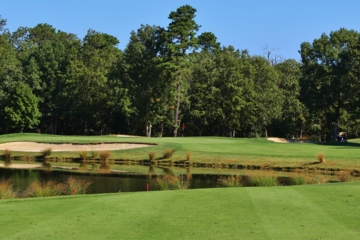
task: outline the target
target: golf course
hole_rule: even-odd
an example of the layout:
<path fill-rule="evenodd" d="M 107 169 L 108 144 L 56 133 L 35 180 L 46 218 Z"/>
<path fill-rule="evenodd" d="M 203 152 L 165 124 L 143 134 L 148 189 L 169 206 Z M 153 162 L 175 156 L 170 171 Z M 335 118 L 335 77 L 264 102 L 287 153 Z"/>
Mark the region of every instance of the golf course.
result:
<path fill-rule="evenodd" d="M 171 191 L 153 191 L 147 192 L 96 194 L 48 197 L 4 199 L 0 201 L 0 221 L 2 228 L 0 239 L 355 239 L 359 236 L 360 186 L 356 176 L 352 182 L 321 183 L 293 186 L 214 188 L 210 189 L 191 189 Z M 66 136 L 22 133 L 16 134 L 0 135 L 0 156 L 6 149 L 1 148 L 2 144 L 20 142 L 25 144 L 32 142 L 52 144 L 64 144 L 89 145 L 111 143 L 142 144 L 142 147 L 117 150 L 111 150 L 111 159 L 148 160 L 150 151 L 155 153 L 155 159 L 160 159 L 166 149 L 174 149 L 171 161 L 185 161 L 188 153 L 192 152 L 190 162 L 219 163 L 233 163 L 245 165 L 276 167 L 297 167 L 305 170 L 327 169 L 335 174 L 344 170 L 356 174 L 360 169 L 360 140 L 355 139 L 345 143 L 276 143 L 263 138 L 248 139 L 240 138 L 209 137 L 157 138 L 110 136 Z M 52 152 L 50 157 L 67 158 L 79 158 L 79 153 L 75 150 Z M 38 155 L 42 152 L 25 152 L 19 146 L 19 151 L 11 150 L 13 156 Z M 323 163 L 316 158 L 320 152 L 323 156 Z M 68 163 L 54 162 L 53 165 Z M 36 164 L 24 162 L 29 165 Z"/>

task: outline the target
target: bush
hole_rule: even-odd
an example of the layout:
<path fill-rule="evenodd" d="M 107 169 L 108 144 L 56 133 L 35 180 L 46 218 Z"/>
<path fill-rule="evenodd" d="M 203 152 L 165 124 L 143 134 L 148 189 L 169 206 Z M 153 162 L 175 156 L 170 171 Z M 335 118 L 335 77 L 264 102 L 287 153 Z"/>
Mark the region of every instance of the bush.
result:
<path fill-rule="evenodd" d="M 228 176 L 226 177 L 220 177 L 219 182 L 219 186 L 222 187 L 239 187 L 243 186 L 241 179 L 241 176 Z"/>
<path fill-rule="evenodd" d="M 17 192 L 14 192 L 13 189 L 11 182 L 8 180 L 4 180 L 3 178 L 0 182 L 0 199 L 7 199 L 16 198 L 17 194 Z"/>
<path fill-rule="evenodd" d="M 48 148 L 43 150 L 42 149 L 41 154 L 45 161 L 48 161 L 49 159 L 50 154 L 51 156 L 52 150 L 51 148 L 50 148 Z"/>
<path fill-rule="evenodd" d="M 155 157 L 156 153 L 151 151 L 152 152 L 148 152 L 149 158 L 150 161 L 154 161 L 155 159 Z"/>
<path fill-rule="evenodd" d="M 12 155 L 12 152 L 10 150 L 6 149 L 4 150 L 5 162 L 5 166 L 10 165 L 11 163 L 12 157 L 11 159 Z"/>
<path fill-rule="evenodd" d="M 250 177 L 249 178 L 249 184 L 252 186 L 277 186 L 278 184 L 277 179 L 275 177 L 271 176 L 252 176 Z"/>
<path fill-rule="evenodd" d="M 60 183 L 56 183 L 52 181 L 41 182 L 39 181 L 35 181 L 30 184 L 30 185 L 26 190 L 23 195 L 23 197 L 39 197 L 58 196 L 60 195 L 65 191 L 66 187 L 65 185 Z"/>
<path fill-rule="evenodd" d="M 190 162 L 192 157 L 192 151 L 191 153 L 190 151 L 186 153 L 186 161 Z"/>
<path fill-rule="evenodd" d="M 173 155 L 176 150 L 175 149 L 171 149 L 167 148 L 169 149 L 165 149 L 163 156 L 164 159 L 170 159 Z"/>
<path fill-rule="evenodd" d="M 300 176 L 297 176 L 291 177 L 291 185 L 303 185 L 307 183 L 306 179 L 302 176 L 298 175 Z"/>
<path fill-rule="evenodd" d="M 152 189 L 157 190 L 171 190 L 186 189 L 190 186 L 190 182 L 186 180 L 184 181 L 182 177 L 178 176 L 174 176 L 169 174 L 168 174 L 161 176 L 157 176 L 155 179 L 151 180 L 151 183 Z"/>
<path fill-rule="evenodd" d="M 100 158 L 102 163 L 107 163 L 111 155 L 111 152 L 109 151 L 103 151 L 99 153 Z"/>
<path fill-rule="evenodd" d="M 87 151 L 83 150 L 84 151 L 78 151 L 79 155 L 83 162 L 86 162 L 87 158 Z"/>
<path fill-rule="evenodd" d="M 325 162 L 325 158 L 324 153 L 320 152 L 322 153 L 318 153 L 316 156 L 318 160 L 320 163 L 324 163 Z"/>
<path fill-rule="evenodd" d="M 66 194 L 70 195 L 81 194 L 85 194 L 87 189 L 92 183 L 84 179 L 79 178 L 69 177 L 66 182 L 65 184 L 67 189 L 66 192 Z"/>
<path fill-rule="evenodd" d="M 352 176 L 350 171 L 340 171 L 337 173 L 338 179 L 342 182 L 350 182 L 352 180 Z"/>

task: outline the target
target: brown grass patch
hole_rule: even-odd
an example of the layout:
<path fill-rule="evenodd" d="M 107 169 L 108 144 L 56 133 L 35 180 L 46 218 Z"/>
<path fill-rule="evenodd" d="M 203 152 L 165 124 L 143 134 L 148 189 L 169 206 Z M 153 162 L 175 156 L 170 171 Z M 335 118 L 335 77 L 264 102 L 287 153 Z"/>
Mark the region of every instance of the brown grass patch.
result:
<path fill-rule="evenodd" d="M 324 153 L 321 152 L 316 155 L 316 156 L 319 162 L 322 163 L 326 162 L 325 159 Z"/>

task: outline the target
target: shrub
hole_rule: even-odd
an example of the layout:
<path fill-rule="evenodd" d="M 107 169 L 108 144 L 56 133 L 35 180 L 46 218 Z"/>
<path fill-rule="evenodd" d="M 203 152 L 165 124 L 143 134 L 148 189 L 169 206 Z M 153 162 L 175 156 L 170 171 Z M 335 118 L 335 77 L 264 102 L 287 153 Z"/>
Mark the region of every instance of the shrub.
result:
<path fill-rule="evenodd" d="M 107 163 L 110 157 L 111 153 L 110 151 L 103 151 L 99 153 L 100 158 L 102 163 Z"/>
<path fill-rule="evenodd" d="M 26 190 L 23 195 L 25 197 L 39 197 L 58 196 L 60 195 L 65 191 L 66 187 L 65 185 L 60 183 L 56 183 L 52 181 L 41 182 L 39 181 L 35 181 L 30 184 L 30 185 Z"/>
<path fill-rule="evenodd" d="M 48 161 L 49 159 L 50 154 L 51 156 L 52 150 L 51 148 L 47 148 L 43 150 L 42 149 L 41 154 L 45 161 Z"/>
<path fill-rule="evenodd" d="M 152 152 L 148 152 L 149 158 L 150 161 L 154 161 L 155 159 L 155 154 L 157 153 L 150 151 Z"/>
<path fill-rule="evenodd" d="M 302 176 L 298 175 L 298 176 L 291 177 L 291 185 L 303 185 L 307 183 L 306 179 Z"/>
<path fill-rule="evenodd" d="M 66 194 L 72 195 L 79 194 L 85 194 L 88 188 L 92 183 L 88 181 L 85 179 L 70 177 L 69 177 L 66 182 L 65 184 L 67 189 L 66 190 Z"/>
<path fill-rule="evenodd" d="M 165 149 L 163 156 L 164 159 L 170 159 L 173 155 L 176 150 L 175 149 L 171 149 L 167 148 L 169 149 Z"/>
<path fill-rule="evenodd" d="M 169 174 L 168 174 L 161 176 L 157 176 L 155 179 L 151 180 L 151 185 L 154 190 L 169 190 L 186 189 L 189 187 L 190 183 L 190 182 L 186 180 L 184 181 L 182 177 L 178 176 L 174 176 Z"/>
<path fill-rule="evenodd" d="M 11 163 L 12 157 L 11 159 L 12 155 L 12 152 L 10 150 L 6 149 L 4 151 L 5 161 L 5 165 L 7 163 Z"/>
<path fill-rule="evenodd" d="M 325 158 L 324 153 L 321 152 L 316 155 L 316 156 L 318 160 L 320 163 L 324 163 L 325 162 Z"/>
<path fill-rule="evenodd" d="M 191 153 L 190 151 L 186 153 L 186 161 L 189 161 L 190 163 L 192 156 L 192 151 Z"/>
<path fill-rule="evenodd" d="M 275 177 L 271 176 L 250 176 L 249 179 L 249 184 L 252 186 L 277 186 L 278 184 L 277 179 Z"/>
<path fill-rule="evenodd" d="M 8 180 L 4 180 L 3 178 L 0 182 L 0 199 L 8 199 L 15 198 L 17 196 L 17 192 L 14 192 L 13 189 L 11 182 Z"/>
<path fill-rule="evenodd" d="M 350 171 L 340 171 L 337 173 L 338 179 L 342 182 L 350 182 L 352 180 L 352 176 Z"/>
<path fill-rule="evenodd" d="M 223 176 L 225 177 L 220 177 L 219 182 L 219 186 L 222 187 L 239 187 L 243 186 L 241 179 L 241 176 L 226 176 L 228 177 Z"/>

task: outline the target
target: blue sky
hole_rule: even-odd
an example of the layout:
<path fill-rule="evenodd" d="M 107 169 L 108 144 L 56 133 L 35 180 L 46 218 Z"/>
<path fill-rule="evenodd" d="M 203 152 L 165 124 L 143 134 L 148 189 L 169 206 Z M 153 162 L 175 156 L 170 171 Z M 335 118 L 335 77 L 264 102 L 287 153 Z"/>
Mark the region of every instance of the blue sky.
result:
<path fill-rule="evenodd" d="M 201 27 L 199 32 L 210 31 L 216 35 L 222 46 L 231 45 L 240 50 L 247 49 L 251 55 L 264 55 L 264 48 L 267 44 L 269 49 L 276 49 L 275 54 L 280 55 L 284 58 L 292 58 L 300 60 L 298 52 L 301 43 L 305 41 L 312 42 L 315 38 L 319 38 L 323 32 L 327 34 L 342 27 L 360 31 L 360 1 L 356 0 L 240 0 L 190 0 L 186 1 L 180 0 L 127 0 L 104 0 L 100 1 L 90 0 L 31 0 L 19 0 L 15 1 L 2 1 L 0 9 L 0 15 L 7 20 L 7 28 L 11 31 L 15 31 L 19 26 L 33 27 L 40 23 L 46 23 L 51 25 L 56 29 L 75 34 L 82 39 L 89 28 L 115 36 L 120 40 L 119 48 L 123 50 L 129 40 L 130 32 L 139 28 L 141 24 L 158 25 L 166 28 L 170 22 L 168 18 L 170 12 L 175 10 L 180 6 L 188 4 L 197 9 L 197 15 L 195 20 Z"/>

